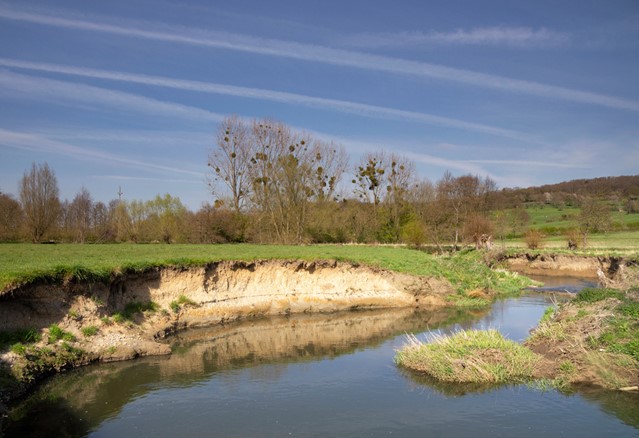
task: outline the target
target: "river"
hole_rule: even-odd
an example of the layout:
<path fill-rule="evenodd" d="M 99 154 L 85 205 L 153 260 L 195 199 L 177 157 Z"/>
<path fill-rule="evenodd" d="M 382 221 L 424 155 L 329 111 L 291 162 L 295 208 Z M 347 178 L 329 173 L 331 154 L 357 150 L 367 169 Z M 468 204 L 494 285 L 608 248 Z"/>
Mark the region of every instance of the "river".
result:
<path fill-rule="evenodd" d="M 394 366 L 393 354 L 405 341 L 405 333 L 417 333 L 420 338 L 433 331 L 445 333 L 464 328 L 496 328 L 512 340 L 523 341 L 553 300 L 551 292 L 530 292 L 520 297 L 497 301 L 490 309 L 481 311 L 415 312 L 411 310 L 389 310 L 257 319 L 213 328 L 187 330 L 171 338 L 173 355 L 118 363 L 94 365 L 55 376 L 39 386 L 28 398 L 13 408 L 6 436 L 170 437 L 175 436 L 351 436 L 532 437 L 547 436 L 614 437 L 639 436 L 639 400 L 636 395 L 582 389 L 570 394 L 534 389 L 524 385 L 493 387 L 443 385 Z M 567 279 L 557 285 L 559 291 L 583 284 Z M 555 300 L 567 299 L 561 294 Z"/>

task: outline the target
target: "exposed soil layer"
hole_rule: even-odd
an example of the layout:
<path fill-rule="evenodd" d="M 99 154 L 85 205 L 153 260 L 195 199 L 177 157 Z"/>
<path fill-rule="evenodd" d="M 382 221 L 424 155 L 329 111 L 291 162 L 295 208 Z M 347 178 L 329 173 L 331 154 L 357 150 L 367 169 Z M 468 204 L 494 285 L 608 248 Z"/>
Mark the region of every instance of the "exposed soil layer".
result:
<path fill-rule="evenodd" d="M 587 257 L 551 254 L 520 254 L 506 259 L 508 266 L 513 270 L 523 274 L 557 276 L 570 276 L 597 279 L 598 277 L 597 271 L 601 269 L 608 271 L 611 264 L 609 260 L 592 257 Z"/>
<path fill-rule="evenodd" d="M 418 277 L 344 262 L 326 261 L 271 261 L 212 263 L 201 267 L 152 269 L 139 273 L 126 273 L 116 276 L 108 283 L 73 282 L 66 284 L 34 284 L 15 289 L 0 296 L 0 332 L 33 329 L 41 334 L 41 341 L 27 348 L 27 353 L 6 351 L 0 355 L 0 365 L 4 364 L 18 381 L 33 380 L 42 374 L 93 361 L 114 361 L 149 355 L 170 354 L 170 347 L 161 339 L 178 330 L 189 327 L 210 325 L 258 316 L 297 313 L 334 312 L 342 310 L 446 306 L 445 296 L 455 292 L 449 282 L 442 279 Z M 52 323 L 73 336 L 76 340 L 48 342 Z M 68 357 L 66 361 L 46 360 L 50 351 L 59 352 L 65 349 Z M 156 303 L 156 309 L 132 313 L 131 304 L 145 304 Z M 48 363 L 34 369 L 32 363 L 44 361 Z M 123 322 L 118 315 L 127 315 Z M 87 335 L 90 328 L 95 332 Z"/>
<path fill-rule="evenodd" d="M 638 264 L 637 260 L 620 257 L 584 256 L 578 256 L 559 254 L 535 254 L 525 253 L 512 256 L 508 256 L 504 260 L 510 270 L 526 275 L 563 276 L 580 277 L 586 279 L 597 279 L 602 286 L 620 288 L 627 288 L 635 284 L 639 284 L 639 280 L 636 273 Z"/>

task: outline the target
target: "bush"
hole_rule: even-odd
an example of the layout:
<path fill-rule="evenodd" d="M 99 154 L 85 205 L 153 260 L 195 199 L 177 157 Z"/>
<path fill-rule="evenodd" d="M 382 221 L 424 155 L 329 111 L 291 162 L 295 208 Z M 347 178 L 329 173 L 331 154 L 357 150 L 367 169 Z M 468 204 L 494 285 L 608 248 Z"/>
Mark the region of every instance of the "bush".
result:
<path fill-rule="evenodd" d="M 581 242 L 581 236 L 577 230 L 575 229 L 570 229 L 572 230 L 568 230 L 566 234 L 567 242 L 568 249 L 574 250 L 579 249 Z"/>
<path fill-rule="evenodd" d="M 543 245 L 543 240 L 545 236 L 542 232 L 534 229 L 530 229 L 525 233 L 524 240 L 528 249 L 540 249 Z"/>

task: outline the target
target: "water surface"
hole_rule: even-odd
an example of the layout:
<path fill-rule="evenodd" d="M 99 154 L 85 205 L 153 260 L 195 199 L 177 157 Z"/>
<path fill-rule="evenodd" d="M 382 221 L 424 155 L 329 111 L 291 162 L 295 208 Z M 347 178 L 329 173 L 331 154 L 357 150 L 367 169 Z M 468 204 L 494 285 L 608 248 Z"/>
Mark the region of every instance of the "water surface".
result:
<path fill-rule="evenodd" d="M 260 319 L 220 327 L 185 331 L 172 339 L 173 355 L 166 357 L 92 366 L 53 377 L 11 413 L 13 421 L 6 436 L 41 436 L 45 430 L 50 436 L 154 436 L 443 436 L 503 437 L 575 436 L 639 436 L 639 397 L 632 395 L 598 391 L 564 394 L 554 391 L 543 392 L 520 385 L 495 388 L 442 385 L 396 367 L 392 359 L 396 350 L 402 346 L 407 332 L 416 332 L 420 337 L 431 331 L 449 332 L 462 328 L 496 328 L 513 340 L 522 341 L 553 300 L 549 294 L 528 293 L 522 297 L 499 301 L 489 310 L 469 312 L 414 312 L 408 309 Z"/>

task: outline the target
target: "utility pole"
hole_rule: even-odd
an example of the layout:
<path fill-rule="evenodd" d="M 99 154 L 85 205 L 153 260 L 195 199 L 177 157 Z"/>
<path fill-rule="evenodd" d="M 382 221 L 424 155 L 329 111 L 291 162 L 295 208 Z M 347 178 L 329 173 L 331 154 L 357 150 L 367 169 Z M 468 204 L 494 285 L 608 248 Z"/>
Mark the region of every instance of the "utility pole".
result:
<path fill-rule="evenodd" d="M 117 194 L 118 194 L 118 201 L 121 202 L 121 198 L 123 194 L 122 189 L 121 191 L 121 186 L 119 186 Z"/>

